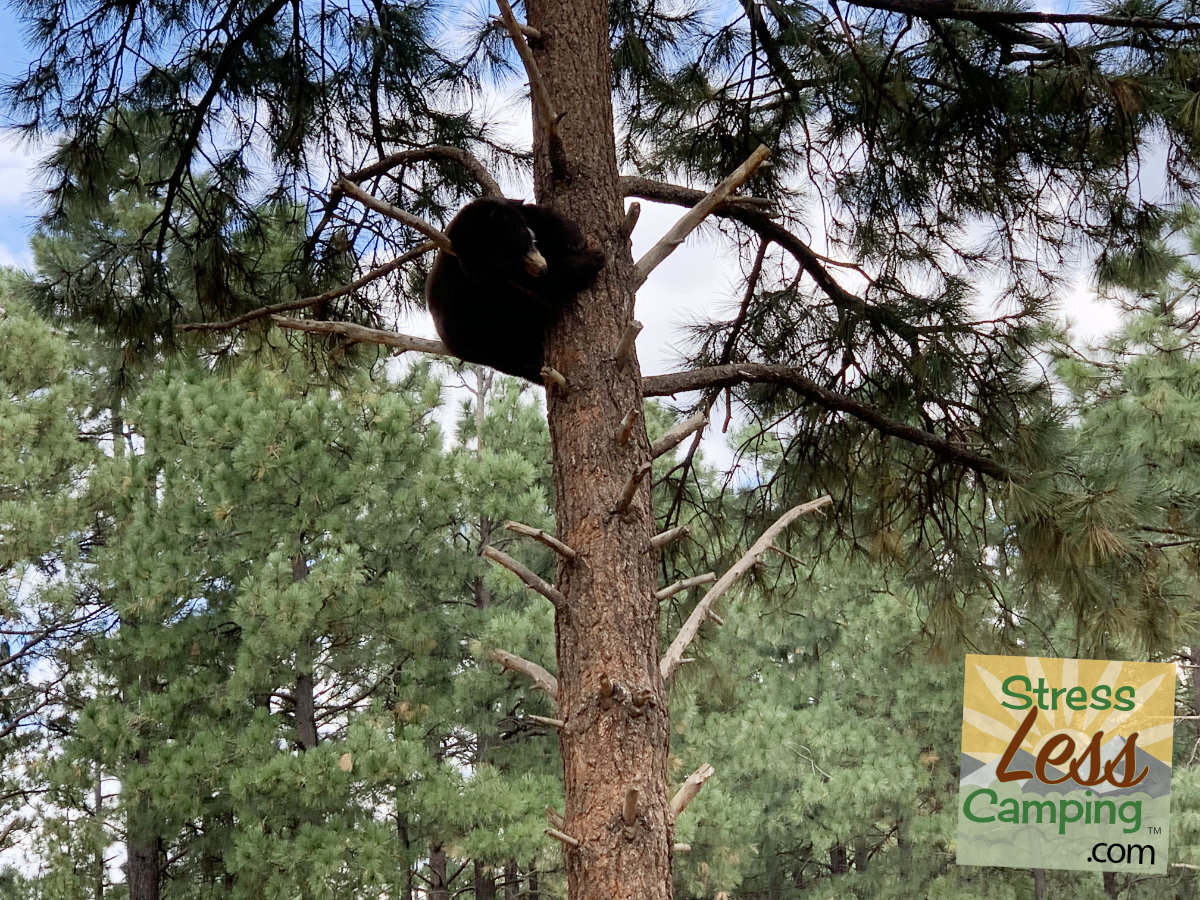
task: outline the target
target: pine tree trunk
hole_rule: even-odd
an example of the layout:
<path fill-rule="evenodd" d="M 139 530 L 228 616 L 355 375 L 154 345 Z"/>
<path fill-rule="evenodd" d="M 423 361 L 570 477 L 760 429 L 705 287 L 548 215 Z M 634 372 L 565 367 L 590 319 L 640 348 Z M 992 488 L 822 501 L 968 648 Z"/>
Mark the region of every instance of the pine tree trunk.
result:
<path fill-rule="evenodd" d="M 105 882 L 106 878 L 105 855 L 106 849 L 102 844 L 96 848 L 94 863 L 94 881 L 93 900 L 104 900 Z M 103 822 L 104 811 L 103 806 L 103 770 L 97 766 L 93 791 L 94 811 L 94 816 L 98 822 Z"/>
<path fill-rule="evenodd" d="M 159 862 L 160 839 L 154 826 L 154 816 L 143 801 L 135 800 L 127 816 L 127 845 L 126 875 L 130 900 L 159 900 L 160 893 Z M 146 754 L 143 749 L 134 754 L 134 765 L 145 765 Z"/>
<path fill-rule="evenodd" d="M 849 870 L 849 855 L 845 845 L 839 845 L 829 850 L 829 867 L 831 874 L 836 875 L 846 874 Z"/>
<path fill-rule="evenodd" d="M 304 642 L 297 652 L 294 706 L 294 717 L 297 746 L 302 752 L 316 748 L 318 741 L 317 729 L 315 717 L 315 684 L 313 670 L 313 653 L 310 645 Z M 292 573 L 293 583 L 304 581 L 308 576 L 308 565 L 302 553 L 297 553 L 292 559 Z"/>
<path fill-rule="evenodd" d="M 317 747 L 318 739 L 315 715 L 315 685 L 312 671 L 300 671 L 296 673 L 295 698 L 295 721 L 297 745 L 302 752 Z"/>
<path fill-rule="evenodd" d="M 568 601 L 555 613 L 559 717 L 568 723 L 559 733 L 565 785 L 565 831 L 581 845 L 564 847 L 570 900 L 664 900 L 671 895 L 671 831 L 666 782 L 668 727 L 665 693 L 658 667 L 658 624 L 649 483 L 645 477 L 625 513 L 614 512 L 628 481 L 650 457 L 644 427 L 622 446 L 614 439 L 625 413 L 643 408 L 637 354 L 618 359 L 615 352 L 632 317 L 635 288 L 628 242 L 619 230 L 624 208 L 619 191 L 613 126 L 607 3 L 594 0 L 566 4 L 553 0 L 527 0 L 528 23 L 542 34 L 533 51 L 559 122 L 565 172 L 554 170 L 545 124 L 535 120 L 535 196 L 572 218 L 609 259 L 594 288 L 584 293 L 548 338 L 547 361 L 565 376 L 568 387 L 547 389 L 547 405 L 553 452 L 558 537 L 580 554 L 575 560 L 558 562 L 557 585 Z M 638 790 L 635 821 L 627 827 L 622 820 L 623 799 L 630 788 Z"/>
<path fill-rule="evenodd" d="M 429 889 L 428 896 L 429 900 L 449 900 L 450 894 L 448 887 L 448 862 L 444 848 L 439 844 L 435 844 L 431 847 L 429 861 Z"/>
<path fill-rule="evenodd" d="M 127 876 L 129 891 L 129 900 L 159 900 L 158 855 L 158 839 L 149 839 L 145 841 L 130 841 L 128 845 Z"/>
<path fill-rule="evenodd" d="M 474 866 L 474 900 L 496 900 L 497 895 L 495 878 L 482 863 L 475 861 Z"/>

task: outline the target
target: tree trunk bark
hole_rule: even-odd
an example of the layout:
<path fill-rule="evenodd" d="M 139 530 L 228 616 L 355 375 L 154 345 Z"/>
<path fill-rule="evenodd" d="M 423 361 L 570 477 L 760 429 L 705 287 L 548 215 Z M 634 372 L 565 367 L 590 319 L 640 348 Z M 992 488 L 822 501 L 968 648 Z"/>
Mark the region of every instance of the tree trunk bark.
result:
<path fill-rule="evenodd" d="M 497 895 L 496 886 L 496 880 L 494 874 L 486 869 L 482 863 L 475 861 L 474 866 L 474 900 L 496 900 Z"/>
<path fill-rule="evenodd" d="M 439 844 L 435 844 L 431 847 L 429 861 L 429 890 L 428 894 L 429 900 L 449 900 L 450 894 L 448 887 L 448 861 L 444 848 Z"/>
<path fill-rule="evenodd" d="M 161 843 L 153 812 L 143 800 L 134 800 L 132 807 L 127 814 L 127 846 L 126 875 L 130 900 L 160 900 L 159 854 Z M 146 751 L 139 750 L 134 753 L 134 765 L 145 765 Z"/>
<path fill-rule="evenodd" d="M 303 753 L 316 747 L 318 742 L 317 727 L 315 717 L 315 683 L 313 670 L 314 660 L 311 646 L 306 641 L 297 651 L 295 679 L 294 715 L 297 746 Z M 294 584 L 304 580 L 308 577 L 308 566 L 302 552 L 298 552 L 292 559 L 292 578 Z"/>
<path fill-rule="evenodd" d="M 104 900 L 104 894 L 106 877 L 105 856 L 106 848 L 102 845 L 97 847 L 93 863 L 94 869 L 94 881 L 93 900 Z M 93 790 L 94 816 L 98 823 L 102 823 L 104 814 L 103 803 L 103 770 L 97 765 Z"/>
<path fill-rule="evenodd" d="M 159 852 L 157 837 L 143 841 L 129 841 L 128 848 L 127 873 L 130 900 L 159 900 L 158 856 Z"/>
<path fill-rule="evenodd" d="M 594 288 L 584 293 L 548 336 L 547 361 L 566 377 L 567 387 L 547 389 L 547 405 L 553 452 L 558 537 L 578 553 L 576 560 L 559 559 L 557 585 L 567 599 L 556 612 L 559 717 L 567 723 L 559 732 L 565 784 L 565 830 L 580 846 L 563 845 L 571 900 L 665 900 L 671 896 L 671 832 L 666 781 L 668 730 L 666 698 L 658 666 L 659 603 L 656 599 L 649 478 L 643 478 L 626 511 L 616 512 L 623 491 L 637 469 L 650 460 L 642 417 L 630 440 L 621 445 L 615 439 L 625 413 L 642 409 L 640 371 L 635 352 L 617 359 L 616 350 L 633 316 L 635 285 L 628 238 L 619 230 L 623 215 L 613 128 L 607 3 L 594 0 L 566 4 L 553 0 L 527 0 L 528 21 L 542 36 L 533 42 L 534 55 L 558 121 L 562 152 L 554 166 L 545 122 L 534 121 L 534 178 L 536 198 L 570 217 L 609 259 Z M 628 789 L 639 791 L 633 825 L 623 823 L 622 808 Z"/>

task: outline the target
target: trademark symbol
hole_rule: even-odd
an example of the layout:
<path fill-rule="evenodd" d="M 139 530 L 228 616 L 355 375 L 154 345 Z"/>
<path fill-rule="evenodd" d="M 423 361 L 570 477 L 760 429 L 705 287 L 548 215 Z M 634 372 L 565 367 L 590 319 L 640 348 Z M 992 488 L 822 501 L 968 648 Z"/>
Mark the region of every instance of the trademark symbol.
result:
<path fill-rule="evenodd" d="M 1161 834 L 1161 827 L 1155 826 L 1148 826 L 1148 833 L 1153 834 Z"/>

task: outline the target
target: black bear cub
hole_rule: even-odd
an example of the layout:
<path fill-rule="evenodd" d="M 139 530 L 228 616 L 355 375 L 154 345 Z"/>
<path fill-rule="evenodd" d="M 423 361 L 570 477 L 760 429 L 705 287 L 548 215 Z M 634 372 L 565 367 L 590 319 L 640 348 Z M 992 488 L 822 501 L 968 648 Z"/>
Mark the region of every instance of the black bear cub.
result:
<path fill-rule="evenodd" d="M 545 333 L 547 328 L 581 291 L 591 286 L 606 260 L 601 252 L 587 244 L 577 225 L 548 207 L 492 197 L 475 200 L 458 212 L 446 230 L 455 254 L 439 251 L 427 283 L 426 299 L 439 335 L 452 354 L 540 384 Z"/>

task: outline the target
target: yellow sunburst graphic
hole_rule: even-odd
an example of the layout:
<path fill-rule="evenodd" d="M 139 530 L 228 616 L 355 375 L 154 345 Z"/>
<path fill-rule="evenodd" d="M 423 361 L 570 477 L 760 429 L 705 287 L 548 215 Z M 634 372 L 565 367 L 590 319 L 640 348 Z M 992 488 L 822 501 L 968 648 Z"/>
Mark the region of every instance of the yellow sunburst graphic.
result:
<path fill-rule="evenodd" d="M 1160 663 L 972 655 L 966 657 L 962 751 L 985 764 L 1003 755 L 1035 706 L 1039 712 L 1018 748 L 1036 757 L 1046 742 L 1058 734 L 1070 737 L 1082 748 L 1100 731 L 1105 743 L 1115 738 L 1127 740 L 1136 733 L 1137 749 L 1171 766 L 1175 682 L 1173 665 Z"/>

